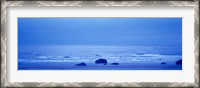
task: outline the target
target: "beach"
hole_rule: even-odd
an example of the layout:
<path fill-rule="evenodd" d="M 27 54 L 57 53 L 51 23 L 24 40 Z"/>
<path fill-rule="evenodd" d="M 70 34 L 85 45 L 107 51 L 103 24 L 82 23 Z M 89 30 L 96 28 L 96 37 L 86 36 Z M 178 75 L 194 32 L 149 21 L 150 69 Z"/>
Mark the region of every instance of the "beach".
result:
<path fill-rule="evenodd" d="M 142 62 L 138 63 L 119 63 L 119 65 L 111 65 L 109 62 L 107 65 L 91 63 L 87 63 L 86 62 L 87 66 L 75 66 L 75 64 L 78 64 L 74 62 L 74 63 L 69 62 L 71 63 L 63 62 L 31 62 L 27 63 L 20 63 L 19 66 L 18 70 L 180 70 L 182 69 L 181 65 L 177 65 L 172 63 L 164 65 L 159 63 L 146 63 L 148 62 L 140 63 Z"/>
<path fill-rule="evenodd" d="M 176 62 L 181 59 L 182 59 L 182 55 L 176 52 L 180 52 L 180 49 L 175 47 L 165 47 L 161 46 L 156 48 L 152 46 L 21 46 L 18 55 L 19 59 L 18 60 L 18 70 L 182 70 L 182 64 L 177 65 Z M 94 62 L 100 59 L 102 59 L 106 60 L 106 63 L 96 63 Z M 76 65 L 83 63 L 84 63 L 84 65 Z M 111 64 L 114 63 L 116 64 Z"/>

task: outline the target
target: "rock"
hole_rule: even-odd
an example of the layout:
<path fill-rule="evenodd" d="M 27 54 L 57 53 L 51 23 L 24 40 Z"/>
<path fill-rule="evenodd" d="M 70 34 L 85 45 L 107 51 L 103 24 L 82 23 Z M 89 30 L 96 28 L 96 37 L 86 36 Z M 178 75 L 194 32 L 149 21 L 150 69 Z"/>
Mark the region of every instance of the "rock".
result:
<path fill-rule="evenodd" d="M 135 53 L 138 55 L 143 55 L 145 53 Z"/>
<path fill-rule="evenodd" d="M 162 60 L 160 57 L 158 60 Z"/>
<path fill-rule="evenodd" d="M 64 56 L 64 58 L 69 58 L 69 56 Z"/>
<path fill-rule="evenodd" d="M 168 64 L 164 62 L 163 62 L 160 64 Z"/>
<path fill-rule="evenodd" d="M 74 66 L 86 66 L 86 63 L 82 62 L 82 63 L 77 64 Z"/>
<path fill-rule="evenodd" d="M 95 61 L 95 64 L 102 64 L 106 65 L 107 64 L 107 60 L 105 59 L 99 59 Z"/>
<path fill-rule="evenodd" d="M 119 65 L 119 63 L 111 63 L 111 65 Z"/>
<path fill-rule="evenodd" d="M 182 59 L 181 59 L 177 61 L 176 64 L 178 65 L 182 65 Z"/>

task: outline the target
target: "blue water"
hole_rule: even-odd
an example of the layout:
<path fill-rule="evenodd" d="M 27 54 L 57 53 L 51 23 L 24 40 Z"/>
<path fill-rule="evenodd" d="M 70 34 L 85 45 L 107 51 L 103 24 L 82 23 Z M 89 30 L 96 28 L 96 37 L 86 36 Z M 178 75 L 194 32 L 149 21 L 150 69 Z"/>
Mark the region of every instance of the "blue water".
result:
<path fill-rule="evenodd" d="M 177 65 L 175 64 L 177 60 L 182 59 L 182 48 L 179 46 L 88 46 L 79 46 L 57 45 L 49 45 L 33 46 L 29 45 L 25 46 L 26 45 L 22 46 L 18 46 L 18 70 L 180 70 L 182 69 L 182 65 Z M 109 62 L 108 63 L 107 65 L 101 65 L 95 64 L 95 60 L 99 59 L 101 58 L 105 59 Z M 87 64 L 88 65 L 83 67 L 81 66 L 76 66 L 74 65 L 80 63 L 83 62 Z M 111 63 L 117 63 L 116 62 L 120 64 L 116 66 L 111 65 Z M 164 62 L 168 64 L 161 64 L 161 62 Z"/>

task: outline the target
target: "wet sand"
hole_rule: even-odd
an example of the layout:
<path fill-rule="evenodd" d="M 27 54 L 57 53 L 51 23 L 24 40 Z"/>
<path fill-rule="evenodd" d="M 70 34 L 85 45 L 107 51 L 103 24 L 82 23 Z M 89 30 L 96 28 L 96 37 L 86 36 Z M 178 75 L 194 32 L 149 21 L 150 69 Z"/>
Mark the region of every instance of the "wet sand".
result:
<path fill-rule="evenodd" d="M 111 65 L 111 63 L 107 63 L 106 65 L 100 64 L 91 63 L 87 63 L 86 62 L 87 66 L 74 66 L 79 63 L 81 62 L 22 62 L 18 64 L 18 70 L 182 70 L 182 65 L 177 65 L 173 62 L 170 62 L 166 64 L 162 64 L 159 62 L 139 62 L 123 63 L 119 63 L 119 65 Z"/>

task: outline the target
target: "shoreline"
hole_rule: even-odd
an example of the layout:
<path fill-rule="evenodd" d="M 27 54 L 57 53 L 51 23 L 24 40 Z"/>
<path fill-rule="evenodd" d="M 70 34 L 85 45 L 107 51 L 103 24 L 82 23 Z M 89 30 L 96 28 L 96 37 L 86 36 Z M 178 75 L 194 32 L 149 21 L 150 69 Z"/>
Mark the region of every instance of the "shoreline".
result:
<path fill-rule="evenodd" d="M 18 70 L 182 70 L 182 65 L 177 65 L 174 63 L 161 64 L 157 62 L 156 63 L 142 62 L 144 63 L 139 62 L 129 63 L 119 63 L 119 65 L 111 65 L 111 63 L 107 63 L 106 65 L 100 64 L 90 63 L 86 63 L 86 66 L 74 66 L 79 63 L 81 62 L 19 62 L 18 65 Z"/>

